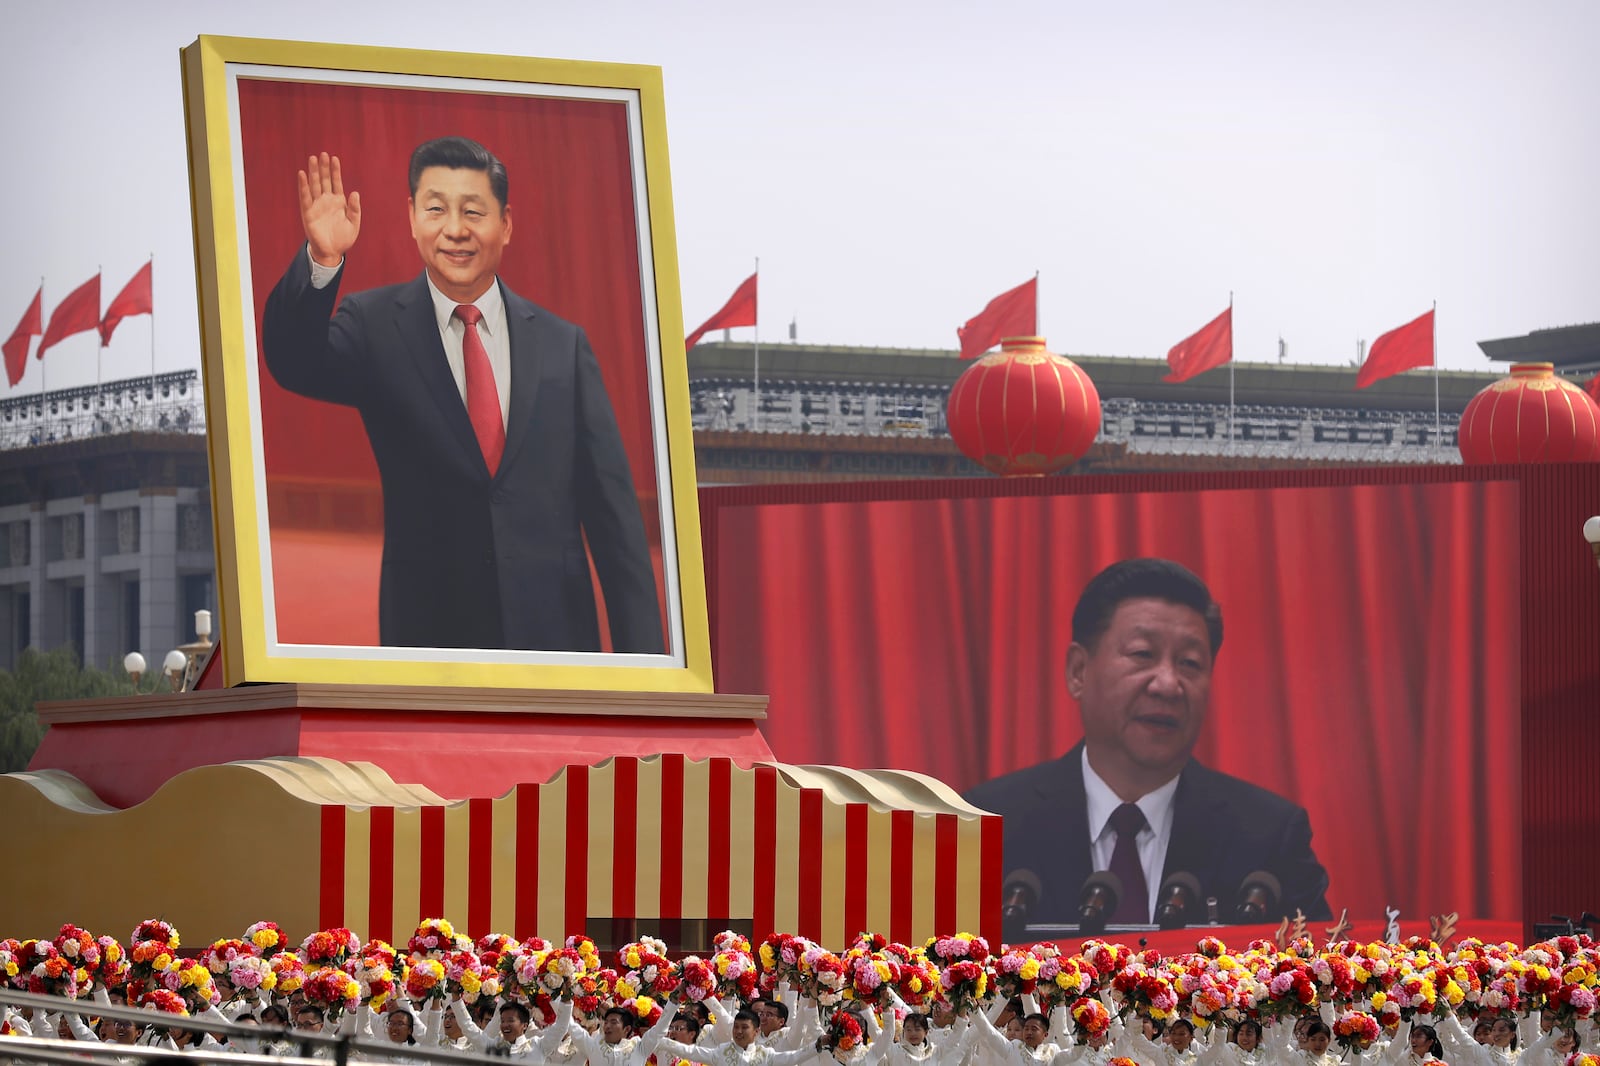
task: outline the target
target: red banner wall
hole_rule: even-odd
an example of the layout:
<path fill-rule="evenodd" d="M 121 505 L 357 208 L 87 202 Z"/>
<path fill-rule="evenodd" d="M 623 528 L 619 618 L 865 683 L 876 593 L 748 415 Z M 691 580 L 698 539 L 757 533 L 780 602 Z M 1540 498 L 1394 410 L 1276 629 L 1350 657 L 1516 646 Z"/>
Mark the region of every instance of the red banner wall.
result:
<path fill-rule="evenodd" d="M 793 505 L 794 494 L 746 492 L 712 505 L 714 650 L 719 689 L 772 694 L 765 734 L 779 760 L 917 769 L 960 788 L 1063 753 L 1081 736 L 1077 709 L 1066 693 L 1063 668 L 1072 606 L 1087 579 L 1113 561 L 1143 554 L 1173 558 L 1201 574 L 1222 606 L 1227 628 L 1212 687 L 1211 714 L 1195 754 L 1210 765 L 1272 789 L 1309 809 L 1317 855 L 1330 870 L 1333 911 L 1376 917 L 1391 903 L 1409 916 L 1450 912 L 1516 920 L 1521 914 L 1520 850 L 1519 486 L 1509 481 L 1164 492 L 1127 490 L 1151 483 L 1121 479 L 1116 493 L 1049 495 L 1046 482 L 1009 496 L 1001 489 L 953 492 L 943 498 L 862 499 L 873 486 Z M 904 493 L 936 496 L 936 484 Z"/>

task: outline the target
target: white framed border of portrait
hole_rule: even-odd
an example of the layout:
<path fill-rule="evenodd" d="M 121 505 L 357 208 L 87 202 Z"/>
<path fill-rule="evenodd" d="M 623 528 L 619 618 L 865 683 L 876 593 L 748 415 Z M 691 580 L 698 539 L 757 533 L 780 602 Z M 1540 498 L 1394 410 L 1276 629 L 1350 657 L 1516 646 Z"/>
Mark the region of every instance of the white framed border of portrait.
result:
<path fill-rule="evenodd" d="M 264 682 L 709 693 L 713 690 L 687 376 L 660 68 L 647 66 L 226 37 L 203 36 L 182 51 L 213 499 L 224 685 Z M 299 644 L 278 640 L 260 408 L 261 392 L 253 317 L 254 300 L 237 89 L 239 78 L 618 102 L 626 108 L 641 292 L 669 649 L 664 655 Z"/>

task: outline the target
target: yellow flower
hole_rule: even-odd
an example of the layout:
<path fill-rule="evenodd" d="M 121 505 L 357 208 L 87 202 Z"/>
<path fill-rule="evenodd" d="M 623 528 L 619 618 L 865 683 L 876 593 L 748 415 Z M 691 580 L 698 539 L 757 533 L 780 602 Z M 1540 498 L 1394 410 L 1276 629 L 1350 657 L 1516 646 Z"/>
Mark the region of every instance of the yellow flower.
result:
<path fill-rule="evenodd" d="M 1371 1003 L 1372 1007 L 1375 1012 L 1381 1010 L 1388 1000 L 1387 995 L 1381 991 L 1373 993 L 1371 997 Z"/>
<path fill-rule="evenodd" d="M 640 1017 L 646 1017 L 651 1013 L 654 1003 L 649 997 L 643 996 L 638 996 L 634 1002 L 634 1011 Z"/>
<path fill-rule="evenodd" d="M 1024 962 L 1019 971 L 1019 977 L 1023 980 L 1036 980 L 1039 970 L 1039 963 L 1037 959 L 1029 958 Z"/>

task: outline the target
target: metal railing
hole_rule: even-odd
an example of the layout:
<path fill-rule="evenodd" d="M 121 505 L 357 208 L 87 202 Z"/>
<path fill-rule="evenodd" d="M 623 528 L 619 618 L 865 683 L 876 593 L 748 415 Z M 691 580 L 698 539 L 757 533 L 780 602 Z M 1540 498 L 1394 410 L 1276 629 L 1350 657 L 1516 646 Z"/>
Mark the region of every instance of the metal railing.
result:
<path fill-rule="evenodd" d="M 0 449 L 14 449 L 130 432 L 205 433 L 205 406 L 198 371 L 189 369 L 0 400 Z"/>
<path fill-rule="evenodd" d="M 222 1022 L 131 1007 L 0 989 L 0 1006 L 18 1007 L 26 1016 L 36 1011 L 132 1021 L 143 1027 L 242 1037 L 263 1043 L 278 1041 L 299 1045 L 298 1057 L 211 1050 L 194 1047 L 178 1052 L 160 1046 L 14 1036 L 0 1038 L 0 1061 L 9 1060 L 52 1063 L 61 1066 L 81 1066 L 87 1060 L 165 1059 L 178 1054 L 186 1061 L 212 1062 L 240 1066 L 345 1066 L 352 1055 L 366 1059 L 399 1059 L 456 1066 L 469 1061 L 483 1061 L 484 1053 L 363 1039 L 350 1035 L 328 1035 L 302 1030 Z"/>
<path fill-rule="evenodd" d="M 1427 412 L 1254 405 L 1228 405 L 1103 398 L 1099 442 L 1125 444 L 1130 453 L 1221 456 L 1380 463 L 1457 463 L 1458 415 Z M 776 381 L 762 384 L 759 432 L 833 436 L 942 438 L 949 436 L 944 407 L 948 390 L 934 386 L 889 386 L 874 384 Z M 754 393 L 746 382 L 710 379 L 691 384 L 693 428 L 702 431 L 751 431 Z"/>

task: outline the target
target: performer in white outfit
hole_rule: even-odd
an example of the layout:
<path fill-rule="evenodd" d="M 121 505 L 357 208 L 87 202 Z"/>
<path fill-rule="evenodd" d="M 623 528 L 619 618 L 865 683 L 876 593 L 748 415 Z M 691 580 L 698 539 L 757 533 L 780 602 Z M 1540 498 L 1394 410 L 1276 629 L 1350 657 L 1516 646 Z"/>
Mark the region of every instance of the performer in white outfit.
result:
<path fill-rule="evenodd" d="M 1305 1028 L 1304 1044 L 1302 1048 L 1283 1048 L 1272 1053 L 1268 1061 L 1271 1066 L 1340 1066 L 1341 1060 L 1337 1055 L 1329 1053 L 1329 1047 L 1332 1041 L 1332 1030 L 1327 1022 L 1319 1018 L 1310 1022 Z"/>
<path fill-rule="evenodd" d="M 975 1027 L 978 1031 L 978 1039 L 1003 1061 L 1022 1066 L 1033 1066 L 1050 1062 L 1063 1052 L 1063 1044 L 1069 1042 L 1066 1033 L 1066 1008 L 1058 1005 L 1050 1018 L 1036 1011 L 1029 1012 L 1023 1021 L 1021 1038 L 1008 1041 L 995 1027 L 987 1012 L 979 1012 Z"/>
<path fill-rule="evenodd" d="M 734 1016 L 731 1041 L 709 1047 L 692 1045 L 668 1039 L 661 1040 L 657 1048 L 658 1058 L 663 1055 L 682 1059 L 705 1066 L 794 1066 L 820 1059 L 822 1054 L 815 1045 L 780 1052 L 757 1040 L 762 1020 L 752 1011 L 740 1010 Z"/>
<path fill-rule="evenodd" d="M 1197 1066 L 1261 1066 L 1266 1060 L 1266 1050 L 1263 1046 L 1263 1029 L 1259 1022 L 1248 1019 L 1239 1023 L 1226 1038 L 1215 1032 L 1197 1060 Z"/>
<path fill-rule="evenodd" d="M 1194 1045 L 1194 1027 L 1188 1020 L 1179 1018 L 1168 1024 L 1164 1031 L 1164 1039 L 1158 1043 L 1146 1036 L 1142 1030 L 1129 1030 L 1126 1039 L 1127 1046 L 1135 1053 L 1133 1057 L 1140 1061 L 1148 1060 L 1158 1066 L 1194 1066 L 1200 1056 L 1201 1049 Z"/>
<path fill-rule="evenodd" d="M 564 1030 L 577 1048 L 573 1062 L 587 1062 L 589 1066 L 646 1066 L 647 1061 L 656 1051 L 677 1011 L 676 1004 L 668 1003 L 663 1007 L 660 1019 L 642 1036 L 631 1035 L 636 1019 L 630 1011 L 619 1007 L 609 1008 L 604 1015 L 599 1036 L 592 1035 L 580 1025 L 573 1023 L 573 1005 L 571 1000 L 561 1000 L 557 1008 L 557 1017 L 550 1031 Z"/>
<path fill-rule="evenodd" d="M 1490 1031 L 1488 1043 L 1479 1043 L 1468 1034 L 1452 1011 L 1441 1018 L 1437 1031 L 1453 1057 L 1460 1061 L 1455 1066 L 1511 1066 L 1522 1058 L 1522 1050 L 1517 1047 L 1517 1028 L 1511 1017 L 1501 1016 L 1494 1019 Z"/>

